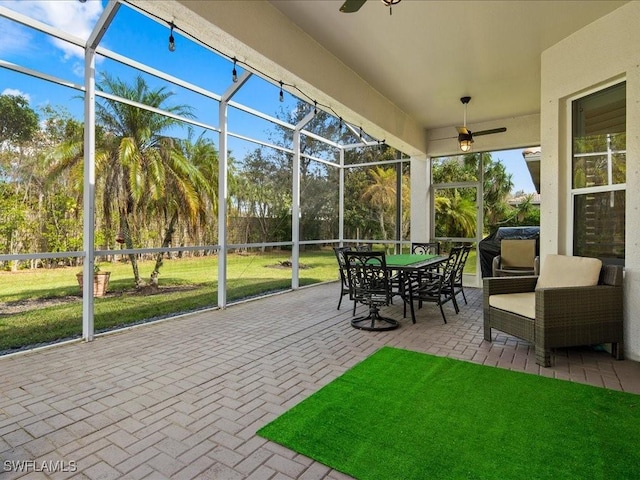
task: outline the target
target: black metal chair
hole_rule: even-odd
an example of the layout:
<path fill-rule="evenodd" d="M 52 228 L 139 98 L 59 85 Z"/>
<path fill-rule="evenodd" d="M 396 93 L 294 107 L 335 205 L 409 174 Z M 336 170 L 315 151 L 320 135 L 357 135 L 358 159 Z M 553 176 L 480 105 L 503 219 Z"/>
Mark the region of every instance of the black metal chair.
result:
<path fill-rule="evenodd" d="M 453 291 L 454 297 L 461 293 L 463 297 L 465 304 L 467 304 L 466 296 L 464 292 L 463 281 L 464 267 L 465 269 L 466 262 L 472 247 L 471 243 L 463 246 L 462 251 L 458 259 L 458 263 L 456 267 L 456 270 L 453 281 Z"/>
<path fill-rule="evenodd" d="M 391 305 L 391 285 L 384 252 L 360 252 L 348 251 L 344 253 L 346 261 L 351 295 L 351 300 L 369 306 L 369 316 L 354 318 L 351 322 L 352 326 L 359 329 L 375 331 L 393 330 L 399 326 L 397 321 L 380 315 L 380 307 Z"/>
<path fill-rule="evenodd" d="M 440 242 L 411 242 L 411 254 L 428 255 L 440 255 Z M 429 271 L 424 272 L 428 277 Z"/>
<path fill-rule="evenodd" d="M 339 302 L 337 308 L 339 311 L 341 304 L 342 300 L 345 295 L 350 295 L 350 289 L 345 252 L 351 251 L 351 247 L 348 246 L 344 247 L 334 247 L 334 252 L 338 263 L 339 269 L 341 291 L 340 292 Z M 357 303 L 354 300 L 353 309 L 353 316 L 355 316 Z"/>
<path fill-rule="evenodd" d="M 414 302 L 418 300 L 418 308 L 421 308 L 424 302 L 436 303 L 439 307 L 445 324 L 447 323 L 443 305 L 450 301 L 452 302 L 456 313 L 460 312 L 455 297 L 454 280 L 459 259 L 463 252 L 463 246 L 457 246 L 451 248 L 447 261 L 439 265 L 441 270 L 429 272 L 427 277 L 424 273 L 418 271 L 404 276 L 405 280 L 404 295 L 404 315 L 406 318 L 406 305 L 409 304 L 411 314 L 412 322 L 416 324 Z"/>
<path fill-rule="evenodd" d="M 439 242 L 429 242 L 425 243 L 415 242 L 411 242 L 411 254 L 425 254 L 440 255 L 440 246 Z"/>

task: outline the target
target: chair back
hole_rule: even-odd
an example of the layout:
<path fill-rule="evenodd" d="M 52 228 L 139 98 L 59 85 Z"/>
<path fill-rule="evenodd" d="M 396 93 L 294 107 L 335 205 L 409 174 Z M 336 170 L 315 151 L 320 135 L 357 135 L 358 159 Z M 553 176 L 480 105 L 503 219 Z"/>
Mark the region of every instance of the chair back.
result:
<path fill-rule="evenodd" d="M 457 264 L 455 268 L 454 284 L 457 286 L 462 286 L 462 281 L 464 270 L 465 265 L 470 252 L 473 245 L 468 244 L 463 246 L 460 252 L 457 260 Z"/>
<path fill-rule="evenodd" d="M 389 272 L 386 267 L 386 257 L 384 252 L 364 252 L 346 251 L 345 256 L 347 266 L 348 280 L 350 285 L 351 299 L 369 305 L 389 305 L 391 300 L 391 292 Z"/>
<path fill-rule="evenodd" d="M 425 243 L 413 242 L 411 245 L 411 254 L 425 254 L 440 255 L 440 246 L 439 242 L 429 242 Z"/>
<path fill-rule="evenodd" d="M 455 279 L 457 271 L 460 261 L 463 256 L 465 247 L 461 245 L 451 247 L 447 261 L 441 265 L 442 283 L 445 285 L 451 285 L 452 289 L 455 283 Z"/>
<path fill-rule="evenodd" d="M 520 268 L 534 268 L 536 253 L 536 239 L 503 239 L 500 244 L 500 267 L 503 268 L 511 267 Z"/>
<path fill-rule="evenodd" d="M 351 247 L 348 246 L 344 247 L 334 247 L 334 252 L 338 263 L 339 269 L 340 278 L 342 283 L 345 287 L 348 287 L 347 263 L 346 262 L 345 253 L 351 250 Z"/>

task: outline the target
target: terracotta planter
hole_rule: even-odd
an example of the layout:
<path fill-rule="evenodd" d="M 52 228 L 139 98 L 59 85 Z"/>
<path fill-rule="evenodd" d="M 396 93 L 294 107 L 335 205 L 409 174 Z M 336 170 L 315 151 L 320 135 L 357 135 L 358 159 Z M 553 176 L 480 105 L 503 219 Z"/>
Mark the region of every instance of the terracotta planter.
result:
<path fill-rule="evenodd" d="M 93 293 L 94 297 L 100 297 L 104 296 L 107 292 L 109 281 L 110 276 L 110 272 L 98 272 L 94 274 Z M 83 274 L 79 272 L 76 276 L 80 287 L 81 293 L 83 289 Z"/>

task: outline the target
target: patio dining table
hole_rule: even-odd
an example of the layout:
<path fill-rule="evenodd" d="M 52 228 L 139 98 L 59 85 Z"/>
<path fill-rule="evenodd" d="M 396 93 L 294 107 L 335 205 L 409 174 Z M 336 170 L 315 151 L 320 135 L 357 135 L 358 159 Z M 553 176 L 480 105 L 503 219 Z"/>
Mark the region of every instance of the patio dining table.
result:
<path fill-rule="evenodd" d="M 386 261 L 387 269 L 394 271 L 426 270 L 436 268 L 449 258 L 445 255 L 421 254 L 395 254 L 393 255 L 386 255 Z"/>
<path fill-rule="evenodd" d="M 386 266 L 392 278 L 392 285 L 396 289 L 391 293 L 395 296 L 399 296 L 403 299 L 403 303 L 407 301 L 406 297 L 404 275 L 413 273 L 417 271 L 426 272 L 430 270 L 435 270 L 443 263 L 447 261 L 449 257 L 446 255 L 422 254 L 395 254 L 386 256 Z"/>

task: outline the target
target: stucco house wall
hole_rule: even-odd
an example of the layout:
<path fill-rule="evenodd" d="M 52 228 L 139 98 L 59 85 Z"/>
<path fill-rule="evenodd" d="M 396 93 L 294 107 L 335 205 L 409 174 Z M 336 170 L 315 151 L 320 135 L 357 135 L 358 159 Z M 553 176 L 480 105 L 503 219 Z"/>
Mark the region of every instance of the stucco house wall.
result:
<path fill-rule="evenodd" d="M 640 242 L 638 235 L 640 220 L 640 28 L 640 2 L 633 1 L 591 24 L 542 53 L 541 112 L 541 256 L 554 253 L 571 254 L 571 223 L 569 199 L 570 165 L 570 101 L 577 96 L 590 93 L 599 87 L 622 81 L 627 82 L 627 131 L 625 301 L 625 357 L 640 362 Z"/>

